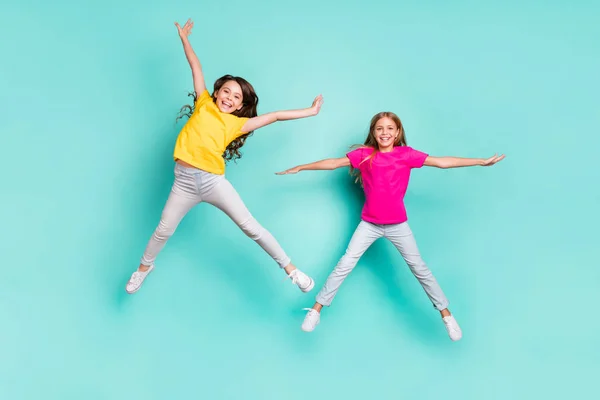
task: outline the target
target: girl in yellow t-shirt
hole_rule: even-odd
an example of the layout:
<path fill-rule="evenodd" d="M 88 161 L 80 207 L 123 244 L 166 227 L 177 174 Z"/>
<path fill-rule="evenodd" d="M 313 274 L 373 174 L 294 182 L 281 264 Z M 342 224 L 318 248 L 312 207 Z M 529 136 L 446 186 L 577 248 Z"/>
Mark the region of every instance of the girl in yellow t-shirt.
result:
<path fill-rule="evenodd" d="M 323 101 L 322 96 L 316 96 L 310 108 L 280 111 L 257 115 L 258 98 L 252 86 L 243 78 L 226 75 L 215 81 L 212 96 L 206 88 L 201 65 L 188 39 L 194 24 L 189 19 L 183 27 L 176 23 L 186 56 L 191 68 L 195 93 L 193 105 L 184 107 L 182 111 L 189 119 L 178 136 L 174 150 L 175 178 L 170 194 L 161 215 L 160 221 L 147 245 L 138 268 L 131 276 L 126 286 L 126 291 L 131 294 L 139 290 L 148 274 L 154 269 L 154 261 L 183 218 L 193 207 L 201 202 L 212 204 L 227 214 L 245 233 L 265 250 L 303 292 L 309 292 L 314 286 L 314 280 L 295 267 L 287 255 L 272 235 L 256 221 L 244 204 L 237 192 L 225 177 L 225 161 L 241 157 L 239 150 L 254 130 L 278 121 L 297 119 L 318 115 Z"/>

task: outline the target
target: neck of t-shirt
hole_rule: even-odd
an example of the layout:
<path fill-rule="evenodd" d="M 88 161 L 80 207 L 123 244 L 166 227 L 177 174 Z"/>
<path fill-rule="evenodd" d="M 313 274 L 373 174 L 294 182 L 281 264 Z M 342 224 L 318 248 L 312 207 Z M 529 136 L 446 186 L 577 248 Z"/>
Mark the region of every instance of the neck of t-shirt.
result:
<path fill-rule="evenodd" d="M 379 146 L 378 151 L 381 153 L 389 153 L 394 151 L 395 147 L 396 146 L 393 146 L 387 150 L 382 150 Z"/>

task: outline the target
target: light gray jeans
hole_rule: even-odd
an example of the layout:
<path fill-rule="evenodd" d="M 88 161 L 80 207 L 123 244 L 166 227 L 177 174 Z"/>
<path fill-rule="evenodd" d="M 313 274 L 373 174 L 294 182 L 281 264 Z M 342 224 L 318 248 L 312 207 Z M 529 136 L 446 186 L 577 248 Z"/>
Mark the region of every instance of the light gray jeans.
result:
<path fill-rule="evenodd" d="M 377 225 L 365 221 L 361 221 L 354 233 L 344 254 L 316 297 L 316 301 L 324 306 L 330 306 L 336 294 L 344 280 L 354 268 L 359 260 L 369 247 L 379 238 L 385 237 L 396 247 L 419 282 L 435 308 L 440 311 L 448 308 L 448 301 L 439 285 L 420 255 L 415 239 L 407 222 L 399 224 Z"/>
<path fill-rule="evenodd" d="M 172 188 L 161 215 L 160 221 L 149 241 L 141 259 L 141 264 L 149 266 L 153 264 L 158 254 L 172 235 L 185 215 L 196 205 L 202 202 L 208 203 L 220 209 L 232 219 L 248 237 L 252 239 L 266 251 L 281 268 L 287 266 L 291 261 L 277 241 L 266 229 L 261 226 L 251 214 L 234 188 L 224 175 L 219 175 L 193 168 L 188 168 L 176 163 L 174 172 L 175 178 Z"/>

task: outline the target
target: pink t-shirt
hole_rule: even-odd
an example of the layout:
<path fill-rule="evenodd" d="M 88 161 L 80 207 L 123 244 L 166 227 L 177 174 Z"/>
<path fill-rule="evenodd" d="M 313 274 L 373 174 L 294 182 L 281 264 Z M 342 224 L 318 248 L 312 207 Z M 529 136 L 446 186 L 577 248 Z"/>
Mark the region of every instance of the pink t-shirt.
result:
<path fill-rule="evenodd" d="M 411 169 L 422 167 L 428 154 L 419 151 L 407 146 L 397 146 L 390 152 L 385 153 L 377 152 L 374 158 L 363 161 L 373 152 L 373 148 L 363 147 L 352 151 L 346 154 L 352 166 L 360 171 L 362 178 L 365 197 L 365 202 L 362 212 L 361 219 L 376 224 L 399 224 L 407 221 L 407 215 L 403 201 L 409 181 Z"/>

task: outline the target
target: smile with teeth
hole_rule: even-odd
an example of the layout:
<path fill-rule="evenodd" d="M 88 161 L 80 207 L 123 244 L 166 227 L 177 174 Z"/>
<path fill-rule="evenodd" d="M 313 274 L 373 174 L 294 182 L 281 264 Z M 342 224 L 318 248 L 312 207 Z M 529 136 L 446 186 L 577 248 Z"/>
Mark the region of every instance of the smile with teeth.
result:
<path fill-rule="evenodd" d="M 227 107 L 232 107 L 233 104 L 229 102 L 225 101 L 222 101 L 222 104 Z"/>

